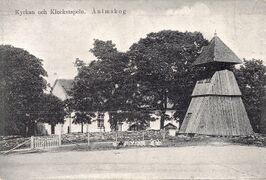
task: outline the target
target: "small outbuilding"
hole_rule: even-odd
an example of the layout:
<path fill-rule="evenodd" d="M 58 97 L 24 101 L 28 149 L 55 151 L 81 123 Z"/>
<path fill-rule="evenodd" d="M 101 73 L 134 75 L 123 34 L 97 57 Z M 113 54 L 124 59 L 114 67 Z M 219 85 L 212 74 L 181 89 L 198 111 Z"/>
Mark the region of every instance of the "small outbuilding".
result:
<path fill-rule="evenodd" d="M 177 126 L 176 126 L 171 123 L 169 123 L 165 125 L 164 128 L 167 132 L 168 130 L 169 135 L 171 136 L 175 136 L 177 131 Z"/>

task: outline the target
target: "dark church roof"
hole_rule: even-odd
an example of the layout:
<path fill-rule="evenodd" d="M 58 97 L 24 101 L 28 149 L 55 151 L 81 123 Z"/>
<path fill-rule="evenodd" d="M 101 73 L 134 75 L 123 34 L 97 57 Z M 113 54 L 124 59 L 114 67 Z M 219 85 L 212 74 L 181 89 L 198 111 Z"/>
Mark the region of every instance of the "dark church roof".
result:
<path fill-rule="evenodd" d="M 202 52 L 193 64 L 194 65 L 201 65 L 215 63 L 237 64 L 241 64 L 242 62 L 230 48 L 222 42 L 222 41 L 219 37 L 215 35 L 212 40 L 211 40 L 209 45 L 203 48 Z"/>

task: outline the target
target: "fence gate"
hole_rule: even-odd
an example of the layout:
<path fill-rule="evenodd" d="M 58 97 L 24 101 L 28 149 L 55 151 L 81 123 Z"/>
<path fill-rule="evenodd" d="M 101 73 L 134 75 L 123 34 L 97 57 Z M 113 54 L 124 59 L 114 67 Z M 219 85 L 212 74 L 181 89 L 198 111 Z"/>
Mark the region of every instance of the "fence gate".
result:
<path fill-rule="evenodd" d="M 55 136 L 42 136 L 36 137 L 32 136 L 31 139 L 31 149 L 37 148 L 38 149 L 42 149 L 54 147 L 57 147 L 61 145 L 61 136 L 59 135 Z"/>

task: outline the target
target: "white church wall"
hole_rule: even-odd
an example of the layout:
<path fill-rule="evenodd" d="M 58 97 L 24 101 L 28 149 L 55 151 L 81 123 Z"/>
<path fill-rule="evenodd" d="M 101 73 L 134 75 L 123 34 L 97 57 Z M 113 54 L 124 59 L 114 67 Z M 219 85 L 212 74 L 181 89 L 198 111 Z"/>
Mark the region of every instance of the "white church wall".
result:
<path fill-rule="evenodd" d="M 65 91 L 59 83 L 56 83 L 52 91 L 52 94 L 57 97 L 63 101 L 67 99 L 67 96 Z"/>

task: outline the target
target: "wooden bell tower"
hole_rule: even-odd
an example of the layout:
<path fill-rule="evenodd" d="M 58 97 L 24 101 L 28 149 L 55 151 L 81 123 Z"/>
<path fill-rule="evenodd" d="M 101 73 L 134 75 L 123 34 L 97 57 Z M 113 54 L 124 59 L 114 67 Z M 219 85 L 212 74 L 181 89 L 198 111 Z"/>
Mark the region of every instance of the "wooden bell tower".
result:
<path fill-rule="evenodd" d="M 204 66 L 210 68 L 216 68 L 216 72 L 210 78 L 199 80 L 196 84 L 192 94 L 192 99 L 179 132 L 182 133 L 204 134 L 208 135 L 234 136 L 245 135 L 249 135 L 254 134 L 241 97 L 242 95 L 240 91 L 234 75 L 229 69 L 230 66 L 242 63 L 242 61 L 236 56 L 234 52 L 223 43 L 219 37 L 215 35 L 209 45 L 203 48 L 203 51 L 193 64 L 196 66 Z"/>

